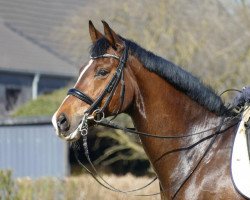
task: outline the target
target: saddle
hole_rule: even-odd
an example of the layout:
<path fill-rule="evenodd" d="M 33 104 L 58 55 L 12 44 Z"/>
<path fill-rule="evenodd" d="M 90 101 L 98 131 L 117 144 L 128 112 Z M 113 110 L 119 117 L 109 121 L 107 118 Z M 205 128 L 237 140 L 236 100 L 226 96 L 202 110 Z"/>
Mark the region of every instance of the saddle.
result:
<path fill-rule="evenodd" d="M 247 122 L 245 124 L 246 129 L 246 133 L 247 145 L 248 149 L 249 161 L 250 159 L 250 117 Z"/>
<path fill-rule="evenodd" d="M 250 104 L 246 105 L 245 110 L 242 115 L 242 119 L 239 125 L 235 138 L 233 146 L 232 154 L 231 159 L 231 169 L 232 179 L 235 187 L 238 192 L 245 197 L 250 199 Z"/>

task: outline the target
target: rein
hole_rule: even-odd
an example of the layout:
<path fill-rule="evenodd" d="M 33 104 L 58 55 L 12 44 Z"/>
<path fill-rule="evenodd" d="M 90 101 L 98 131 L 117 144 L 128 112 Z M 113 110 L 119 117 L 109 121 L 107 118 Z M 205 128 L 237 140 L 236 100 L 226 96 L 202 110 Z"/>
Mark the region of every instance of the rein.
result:
<path fill-rule="evenodd" d="M 155 135 L 150 133 L 146 133 L 135 130 L 131 128 L 122 127 L 116 124 L 112 121 L 118 114 L 122 108 L 125 94 L 125 89 L 124 76 L 123 72 L 128 56 L 128 48 L 126 45 L 121 57 L 110 54 L 104 54 L 99 56 L 91 57 L 91 59 L 107 58 L 111 58 L 119 60 L 118 66 L 115 72 L 112 77 L 103 91 L 96 100 L 94 100 L 86 94 L 80 91 L 76 88 L 72 88 L 68 90 L 68 95 L 72 95 L 91 106 L 85 111 L 81 122 L 79 126 L 78 125 L 78 130 L 81 134 L 83 138 L 83 144 L 85 155 L 94 173 L 85 166 L 82 163 L 79 159 L 76 152 L 75 153 L 76 158 L 79 163 L 98 183 L 104 187 L 109 190 L 126 194 L 140 190 L 144 189 L 155 181 L 157 177 L 144 186 L 136 189 L 125 191 L 120 190 L 116 188 L 111 185 L 100 176 L 92 162 L 89 156 L 87 141 L 88 129 L 88 121 L 92 120 L 98 125 L 105 126 L 111 128 L 118 129 L 135 134 L 154 138 L 165 139 L 181 139 L 189 137 L 206 133 L 215 130 L 214 133 L 205 137 L 193 145 L 189 146 L 192 148 L 197 144 L 212 138 L 211 142 L 209 144 L 204 153 L 198 162 L 181 184 L 177 191 L 175 193 L 173 197 L 174 198 L 185 183 L 192 175 L 203 159 L 211 148 L 217 137 L 219 133 L 223 132 L 221 129 L 223 125 L 228 124 L 232 122 L 234 118 L 238 118 L 241 113 L 239 113 L 235 116 L 226 121 L 225 120 L 226 117 L 223 117 L 221 122 L 218 126 L 198 132 L 192 134 L 184 135 L 167 135 L 169 136 Z M 108 106 L 119 83 L 121 83 L 120 104 L 118 110 L 114 113 L 114 117 L 110 120 L 105 118 L 104 111 Z M 155 193 L 154 194 L 142 195 L 136 194 L 133 196 L 151 196 L 161 194 L 159 193 Z M 102 107 L 100 107 L 102 102 L 105 97 L 107 97 Z M 180 148 L 175 151 L 181 151 L 187 148 Z M 238 124 L 238 119 L 234 125 Z"/>

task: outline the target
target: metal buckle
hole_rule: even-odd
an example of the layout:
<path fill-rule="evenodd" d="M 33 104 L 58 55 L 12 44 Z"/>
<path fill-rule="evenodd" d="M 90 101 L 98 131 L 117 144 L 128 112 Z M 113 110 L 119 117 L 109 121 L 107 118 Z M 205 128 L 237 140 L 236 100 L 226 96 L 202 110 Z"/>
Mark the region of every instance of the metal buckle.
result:
<path fill-rule="evenodd" d="M 95 109 L 97 110 L 94 110 L 92 114 L 93 118 L 93 120 L 97 123 L 101 122 L 105 117 L 105 116 L 104 112 L 100 109 Z"/>
<path fill-rule="evenodd" d="M 243 113 L 241 112 L 244 111 L 244 106 L 240 107 L 242 106 L 235 106 L 237 107 L 233 108 L 233 112 L 235 112 L 237 114 Z"/>
<path fill-rule="evenodd" d="M 84 115 L 82 119 L 82 121 L 78 128 L 78 130 L 82 136 L 86 136 L 88 133 L 88 126 L 87 122 L 88 118 L 88 114 L 87 113 L 85 114 Z"/>
<path fill-rule="evenodd" d="M 88 127 L 84 127 L 86 128 L 81 129 L 80 132 L 83 137 L 87 136 L 88 132 Z"/>

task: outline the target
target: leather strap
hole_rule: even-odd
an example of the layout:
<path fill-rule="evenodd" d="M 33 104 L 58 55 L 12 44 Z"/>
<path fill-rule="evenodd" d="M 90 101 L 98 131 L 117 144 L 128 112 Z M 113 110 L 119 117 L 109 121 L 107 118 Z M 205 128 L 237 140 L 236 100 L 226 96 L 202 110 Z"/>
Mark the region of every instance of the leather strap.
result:
<path fill-rule="evenodd" d="M 72 95 L 83 101 L 88 104 L 91 105 L 94 103 L 94 100 L 90 97 L 84 93 L 75 88 L 71 88 L 71 90 L 70 88 L 67 94 L 70 95 Z"/>

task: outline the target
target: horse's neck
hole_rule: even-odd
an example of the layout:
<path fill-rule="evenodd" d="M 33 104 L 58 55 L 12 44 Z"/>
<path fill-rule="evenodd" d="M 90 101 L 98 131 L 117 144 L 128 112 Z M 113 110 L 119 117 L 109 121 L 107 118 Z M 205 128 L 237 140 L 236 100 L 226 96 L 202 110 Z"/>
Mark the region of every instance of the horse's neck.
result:
<path fill-rule="evenodd" d="M 137 130 L 158 135 L 177 135 L 190 134 L 214 127 L 219 125 L 220 119 L 199 105 L 184 94 L 177 90 L 157 75 L 148 71 L 138 61 L 135 67 L 131 66 L 137 85 L 135 85 L 135 99 L 132 110 L 130 114 Z M 172 150 L 188 146 L 195 143 L 200 139 L 204 137 L 204 135 L 197 135 L 197 136 L 180 139 L 171 139 L 169 140 L 157 139 L 146 137 L 141 137 L 142 144 L 159 178 L 163 188 L 168 188 L 172 194 L 180 185 L 191 171 L 193 166 L 197 163 L 208 145 L 210 140 L 205 141 L 190 150 L 172 153 L 167 153 Z M 205 134 L 208 135 L 209 131 Z"/>

